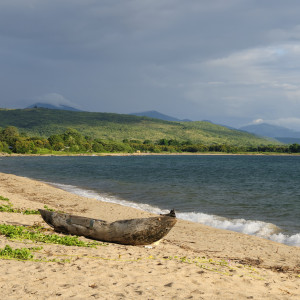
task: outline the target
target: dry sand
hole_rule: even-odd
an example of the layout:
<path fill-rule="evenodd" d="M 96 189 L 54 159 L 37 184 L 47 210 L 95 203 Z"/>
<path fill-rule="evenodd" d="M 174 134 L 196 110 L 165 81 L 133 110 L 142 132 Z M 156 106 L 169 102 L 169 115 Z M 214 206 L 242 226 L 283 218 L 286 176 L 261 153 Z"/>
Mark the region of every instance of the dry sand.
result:
<path fill-rule="evenodd" d="M 156 299 L 300 299 L 300 248 L 288 246 L 256 237 L 212 228 L 200 224 L 179 220 L 168 235 L 157 244 L 150 247 L 109 244 L 95 248 L 88 248 L 47 244 L 37 244 L 44 247 L 34 255 L 38 258 L 42 257 L 48 259 L 69 259 L 71 262 L 44 262 L 7 260 L 0 258 L 0 299 Z M 42 208 L 46 205 L 52 208 L 79 215 L 99 218 L 109 221 L 150 216 L 149 213 L 122 206 L 85 198 L 61 190 L 40 182 L 21 177 L 0 173 L 0 195 L 9 198 L 14 207 L 32 209 Z M 48 228 L 39 215 L 25 215 L 18 213 L 0 213 L 0 224 L 33 225 L 36 221 Z M 12 241 L 0 235 L 0 249 L 9 244 L 12 248 L 33 247 L 38 245 L 31 242 Z"/>

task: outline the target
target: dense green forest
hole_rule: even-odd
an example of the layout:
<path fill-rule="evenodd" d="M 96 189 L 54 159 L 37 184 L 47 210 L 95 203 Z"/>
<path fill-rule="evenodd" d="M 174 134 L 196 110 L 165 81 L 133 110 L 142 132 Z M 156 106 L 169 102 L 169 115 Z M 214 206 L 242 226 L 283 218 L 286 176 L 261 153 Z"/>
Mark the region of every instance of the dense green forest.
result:
<path fill-rule="evenodd" d="M 271 143 L 280 143 L 276 141 L 271 141 L 242 131 L 230 129 L 226 127 L 202 121 L 196 122 L 174 122 L 137 116 L 107 113 L 81 112 L 68 111 L 37 108 L 31 109 L 0 109 L 0 127 L 5 128 L 8 126 L 13 126 L 17 127 L 21 135 L 26 135 L 30 137 L 40 137 L 47 138 L 52 135 L 64 133 L 67 129 L 71 128 L 76 130 L 84 136 L 88 136 L 94 139 L 108 140 L 118 142 L 125 140 L 137 140 L 141 142 L 148 140 L 156 142 L 162 139 L 175 140 L 182 142 L 189 141 L 193 143 L 202 144 L 207 146 L 220 144 L 224 144 L 234 146 L 254 146 L 267 145 Z"/>
<path fill-rule="evenodd" d="M 204 152 L 217 152 L 230 153 L 253 152 L 266 152 L 289 153 L 300 153 L 300 145 L 294 144 L 289 146 L 285 145 L 272 145 L 250 146 L 235 146 L 223 144 L 215 144 L 208 146 L 203 144 L 195 143 L 191 141 L 184 141 L 161 139 L 156 142 L 149 140 L 140 141 L 138 140 L 130 140 L 126 139 L 121 142 L 108 140 L 103 140 L 96 138 L 92 138 L 88 136 L 84 136 L 74 129 L 67 129 L 64 133 L 60 134 L 51 135 L 48 139 L 40 137 L 27 137 L 21 135 L 16 127 L 9 126 L 0 131 L 0 152 L 28 154 L 52 154 L 75 153 L 132 153 L 136 152 L 151 153 L 170 153 L 174 152 L 178 153 L 191 152 L 189 153 Z"/>

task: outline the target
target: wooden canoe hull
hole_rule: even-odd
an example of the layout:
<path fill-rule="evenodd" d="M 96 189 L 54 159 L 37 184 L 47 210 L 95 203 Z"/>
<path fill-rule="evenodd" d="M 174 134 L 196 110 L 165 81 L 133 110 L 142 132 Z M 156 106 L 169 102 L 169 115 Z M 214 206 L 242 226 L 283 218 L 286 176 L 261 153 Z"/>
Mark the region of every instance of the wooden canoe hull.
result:
<path fill-rule="evenodd" d="M 128 245 L 145 245 L 153 243 L 164 237 L 172 228 L 176 222 L 176 218 L 168 216 L 160 216 L 147 218 L 124 220 L 116 221 L 111 223 L 101 220 L 50 211 L 39 209 L 43 219 L 49 225 L 55 229 L 55 231 L 86 237 L 97 240 Z"/>

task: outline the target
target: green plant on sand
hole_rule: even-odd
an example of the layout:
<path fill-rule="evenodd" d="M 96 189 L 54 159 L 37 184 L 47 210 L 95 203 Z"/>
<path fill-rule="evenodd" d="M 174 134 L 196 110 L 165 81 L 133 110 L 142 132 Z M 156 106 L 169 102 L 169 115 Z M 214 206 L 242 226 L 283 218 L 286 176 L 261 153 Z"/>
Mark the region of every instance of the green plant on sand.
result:
<path fill-rule="evenodd" d="M 43 249 L 43 247 L 20 248 L 13 249 L 10 245 L 6 245 L 2 250 L 0 247 L 0 259 L 9 260 L 31 261 L 38 262 L 51 262 L 66 263 L 72 261 L 69 259 L 55 259 L 39 258 L 35 258 L 33 253 L 31 252 L 38 252 L 38 251 Z"/>
<path fill-rule="evenodd" d="M 47 230 L 40 226 L 33 226 L 29 227 L 13 225 L 0 224 L 0 234 L 3 235 L 12 240 L 18 240 L 22 241 L 27 240 L 44 243 L 53 244 L 59 244 L 68 246 L 89 247 L 95 247 L 98 245 L 105 245 L 98 242 L 92 241 L 94 242 L 86 242 L 81 240 L 76 236 L 62 236 L 55 234 L 46 234 L 42 232 Z"/>
<path fill-rule="evenodd" d="M 11 203 L 9 199 L 2 196 L 0 196 L 0 200 L 5 201 L 6 201 L 7 204 L 0 205 L 0 212 L 17 213 L 21 213 L 25 215 L 28 215 L 39 214 L 41 213 L 37 210 L 26 209 L 14 208 L 13 209 L 13 204 Z M 56 210 L 50 208 L 46 205 L 44 205 L 45 210 L 54 211 Z M 60 210 L 59 212 L 61 212 Z"/>
<path fill-rule="evenodd" d="M 13 204 L 11 203 L 9 199 L 2 196 L 0 196 L 0 200 L 5 201 L 7 204 L 0 205 L 0 212 L 18 213 L 21 213 L 27 215 L 36 214 L 40 214 L 38 210 L 25 209 L 13 208 Z"/>
<path fill-rule="evenodd" d="M 0 258 L 13 259 L 24 260 L 28 260 L 33 258 L 33 255 L 30 250 L 33 250 L 28 248 L 12 249 L 10 245 L 6 245 L 5 248 L 1 249 L 0 250 Z"/>

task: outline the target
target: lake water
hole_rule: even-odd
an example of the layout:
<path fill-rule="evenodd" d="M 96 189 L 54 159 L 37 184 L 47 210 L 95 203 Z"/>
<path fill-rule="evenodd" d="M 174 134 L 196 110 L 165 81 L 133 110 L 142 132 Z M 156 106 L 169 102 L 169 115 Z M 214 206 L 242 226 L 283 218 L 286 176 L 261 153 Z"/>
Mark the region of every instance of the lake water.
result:
<path fill-rule="evenodd" d="M 291 245 L 300 246 L 300 156 L 263 156 L 191 155 L 185 156 L 120 156 L 88 157 L 4 157 L 0 158 L 0 172 L 15 174 L 51 183 L 65 190 L 88 197 L 129 206 L 156 213 L 165 212 L 170 209 L 174 208 L 179 218 L 201 223 L 211 226 L 255 235 Z"/>

